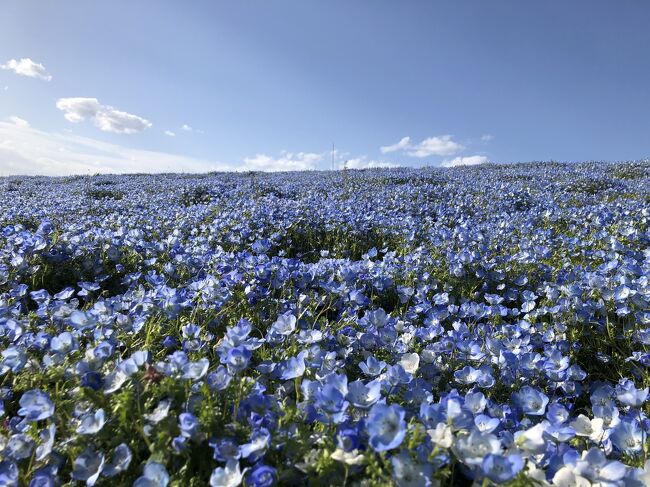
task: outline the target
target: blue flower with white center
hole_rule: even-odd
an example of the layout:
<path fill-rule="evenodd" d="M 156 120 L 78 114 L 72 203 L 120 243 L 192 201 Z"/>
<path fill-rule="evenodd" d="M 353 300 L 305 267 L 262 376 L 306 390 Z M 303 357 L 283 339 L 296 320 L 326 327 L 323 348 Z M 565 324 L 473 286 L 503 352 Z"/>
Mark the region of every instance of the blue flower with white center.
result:
<path fill-rule="evenodd" d="M 524 414 L 537 416 L 541 416 L 545 414 L 546 406 L 548 404 L 549 398 L 542 392 L 529 386 L 524 386 L 521 390 L 513 395 L 513 400 L 517 406 L 519 406 Z"/>
<path fill-rule="evenodd" d="M 165 487 L 168 485 L 170 478 L 168 473 L 164 465 L 156 462 L 148 462 L 144 468 L 143 475 L 136 479 L 132 487 Z"/>
<path fill-rule="evenodd" d="M 114 449 L 112 458 L 110 463 L 106 464 L 101 475 L 108 477 L 112 477 L 126 471 L 128 468 L 132 459 L 132 453 L 129 447 L 124 443 L 122 443 Z"/>
<path fill-rule="evenodd" d="M 488 454 L 483 460 L 481 467 L 482 474 L 497 484 L 506 483 L 512 479 L 522 470 L 524 463 L 522 457 L 516 454 L 504 456 L 493 454 Z"/>
<path fill-rule="evenodd" d="M 614 446 L 620 451 L 628 455 L 635 455 L 641 452 L 646 439 L 646 435 L 637 420 L 624 420 L 614 427 L 611 432 L 609 438 Z"/>
<path fill-rule="evenodd" d="M 200 425 L 198 418 L 191 413 L 185 412 L 179 415 L 178 420 L 178 426 L 180 430 L 183 437 L 190 438 L 194 437 L 199 431 Z"/>
<path fill-rule="evenodd" d="M 105 417 L 105 413 L 103 409 L 99 409 L 94 413 L 90 412 L 83 415 L 80 420 L 80 423 L 76 430 L 77 434 L 88 435 L 94 434 L 102 429 L 106 421 Z"/>
<path fill-rule="evenodd" d="M 367 409 L 377 402 L 381 397 L 381 380 L 375 380 L 365 384 L 360 379 L 349 384 L 347 398 L 353 406 L 363 409 Z"/>
<path fill-rule="evenodd" d="M 211 474 L 209 482 L 211 487 L 237 487 L 242 483 L 245 470 L 242 473 L 238 462 L 234 460 L 229 460 L 224 467 L 218 467 Z"/>
<path fill-rule="evenodd" d="M 37 421 L 49 418 L 54 414 L 55 407 L 48 394 L 37 389 L 33 389 L 24 393 L 19 402 L 20 408 L 17 413 L 21 416 L 24 416 L 27 421 Z"/>
<path fill-rule="evenodd" d="M 400 405 L 393 405 L 389 406 L 382 403 L 377 403 L 371 409 L 366 422 L 366 426 L 369 437 L 369 444 L 374 450 L 379 452 L 393 449 L 399 446 L 402 442 L 406 433 L 405 411 Z"/>
<path fill-rule="evenodd" d="M 97 481 L 103 470 L 105 462 L 104 455 L 101 451 L 98 452 L 88 448 L 84 452 L 77 457 L 74 462 L 72 474 L 72 478 L 79 481 L 86 482 L 86 485 L 92 487 Z"/>
<path fill-rule="evenodd" d="M 246 479 L 246 485 L 250 485 L 252 487 L 270 487 L 274 485 L 277 479 L 277 474 L 276 469 L 270 466 L 262 464 L 257 464 L 248 475 Z"/>

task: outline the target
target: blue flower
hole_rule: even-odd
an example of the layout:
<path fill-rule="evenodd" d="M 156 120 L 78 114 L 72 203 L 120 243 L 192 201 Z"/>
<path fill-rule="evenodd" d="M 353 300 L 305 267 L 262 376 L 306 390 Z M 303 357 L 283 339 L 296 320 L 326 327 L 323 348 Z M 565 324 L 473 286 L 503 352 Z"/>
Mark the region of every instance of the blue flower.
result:
<path fill-rule="evenodd" d="M 537 416 L 541 416 L 545 414 L 546 406 L 548 404 L 549 398 L 542 392 L 529 386 L 524 386 L 521 390 L 513 395 L 513 400 L 521 409 L 524 414 Z"/>
<path fill-rule="evenodd" d="M 373 406 L 367 419 L 367 429 L 369 437 L 369 443 L 374 450 L 379 452 L 393 449 L 399 446 L 402 442 L 406 433 L 405 412 L 403 408 L 398 405 L 393 405 L 389 406 L 382 403 L 378 403 Z"/>
<path fill-rule="evenodd" d="M 99 409 L 94 413 L 89 412 L 81 417 L 79 426 L 77 427 L 76 432 L 83 435 L 89 435 L 94 434 L 101 430 L 105 423 L 105 414 L 103 409 Z"/>
<path fill-rule="evenodd" d="M 262 464 L 257 464 L 249 474 L 247 477 L 246 484 L 255 487 L 270 487 L 275 484 L 277 477 L 276 469 L 270 466 Z"/>
<path fill-rule="evenodd" d="M 212 473 L 209 482 L 211 487 L 236 487 L 240 485 L 243 479 L 243 473 L 240 469 L 239 463 L 234 460 L 229 460 L 225 467 L 216 468 Z"/>
<path fill-rule="evenodd" d="M 35 421 L 46 419 L 50 417 L 54 414 L 55 407 L 48 394 L 37 389 L 33 389 L 24 393 L 19 402 L 21 407 L 18 411 L 19 415 L 24 416 L 26 420 Z"/>
<path fill-rule="evenodd" d="M 96 482 L 104 467 L 104 454 L 93 450 L 88 447 L 84 452 L 75 459 L 72 474 L 72 478 L 76 480 L 86 482 L 86 485 L 92 487 Z"/>
<path fill-rule="evenodd" d="M 144 468 L 143 475 L 134 481 L 133 487 L 166 487 L 168 484 L 170 479 L 164 465 L 156 462 L 148 462 Z"/>
<path fill-rule="evenodd" d="M 521 456 L 516 454 L 504 456 L 493 454 L 488 454 L 483 460 L 481 469 L 484 475 L 497 484 L 506 483 L 516 476 L 518 472 L 522 470 L 524 462 Z"/>
<path fill-rule="evenodd" d="M 197 417 L 190 413 L 184 412 L 179 415 L 179 420 L 178 425 L 181 432 L 181 435 L 187 438 L 191 438 L 197 434 L 199 430 L 200 425 L 199 421 Z"/>

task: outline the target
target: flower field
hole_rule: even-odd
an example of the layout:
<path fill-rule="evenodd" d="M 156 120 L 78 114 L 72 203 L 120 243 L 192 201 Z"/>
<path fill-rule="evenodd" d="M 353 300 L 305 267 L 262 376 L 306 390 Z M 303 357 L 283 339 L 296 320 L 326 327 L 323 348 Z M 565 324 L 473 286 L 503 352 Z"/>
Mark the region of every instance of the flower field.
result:
<path fill-rule="evenodd" d="M 650 162 L 565 164 L 549 163 L 500 166 L 287 173 L 0 178 L 0 486 L 112 485 L 168 486 L 384 486 L 475 485 L 650 486 L 650 373 Z"/>

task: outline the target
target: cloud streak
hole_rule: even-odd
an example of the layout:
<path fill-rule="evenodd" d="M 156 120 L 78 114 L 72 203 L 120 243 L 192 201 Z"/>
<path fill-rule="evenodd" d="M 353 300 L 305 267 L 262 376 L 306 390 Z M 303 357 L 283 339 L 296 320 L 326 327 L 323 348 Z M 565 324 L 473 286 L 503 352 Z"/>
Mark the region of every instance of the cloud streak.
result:
<path fill-rule="evenodd" d="M 47 81 L 52 81 L 52 75 L 48 73 L 43 64 L 37 63 L 28 58 L 22 58 L 19 60 L 11 59 L 4 64 L 0 65 L 0 68 L 4 70 L 9 70 L 19 75 L 29 77 L 41 79 Z"/>
<path fill-rule="evenodd" d="M 138 133 L 152 126 L 151 122 L 139 116 L 117 110 L 111 106 L 101 104 L 97 98 L 90 98 L 76 97 L 74 98 L 61 98 L 57 100 L 56 107 L 60 110 L 64 112 L 64 117 L 69 121 L 73 123 L 79 123 L 86 120 L 91 120 L 97 128 L 103 131 L 120 134 L 133 134 Z"/>
<path fill-rule="evenodd" d="M 239 169 L 234 166 L 214 161 L 155 151 L 133 149 L 122 146 L 72 134 L 46 132 L 16 123 L 0 121 L 0 175 L 45 175 L 56 176 L 76 174 L 115 173 L 189 172 L 228 171 Z"/>

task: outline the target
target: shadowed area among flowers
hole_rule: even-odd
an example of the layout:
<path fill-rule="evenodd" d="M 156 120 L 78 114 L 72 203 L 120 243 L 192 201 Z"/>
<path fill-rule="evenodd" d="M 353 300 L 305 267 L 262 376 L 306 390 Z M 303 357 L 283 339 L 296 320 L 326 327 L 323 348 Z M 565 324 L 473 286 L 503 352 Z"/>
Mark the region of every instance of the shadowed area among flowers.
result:
<path fill-rule="evenodd" d="M 388 169 L 287 173 L 232 173 L 0 178 L 0 485 L 60 485 L 64 484 L 160 486 L 383 485 L 578 485 L 641 486 L 650 484 L 648 454 L 650 363 L 650 162 L 486 165 L 448 169 Z"/>

